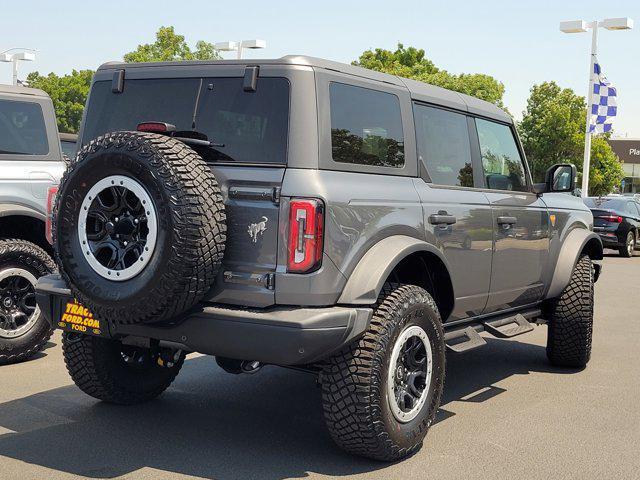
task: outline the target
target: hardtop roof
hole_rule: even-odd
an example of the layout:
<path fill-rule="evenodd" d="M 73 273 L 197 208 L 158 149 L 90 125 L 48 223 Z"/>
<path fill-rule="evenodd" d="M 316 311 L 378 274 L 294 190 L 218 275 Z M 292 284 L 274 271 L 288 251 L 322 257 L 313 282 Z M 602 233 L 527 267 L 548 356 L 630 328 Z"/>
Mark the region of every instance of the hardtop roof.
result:
<path fill-rule="evenodd" d="M 12 85 L 0 84 L 0 94 L 5 93 L 25 95 L 35 96 L 42 97 L 48 97 L 48 94 L 42 90 L 23 86 L 19 85 L 16 86 Z"/>
<path fill-rule="evenodd" d="M 314 68 L 319 68 L 391 84 L 407 88 L 413 99 L 496 119 L 508 123 L 512 123 L 512 118 L 503 110 L 493 104 L 471 96 L 421 82 L 363 68 L 361 67 L 319 58 L 315 57 L 299 55 L 289 55 L 276 59 L 267 59 L 213 60 L 137 63 L 109 62 L 100 66 L 98 70 L 174 67 L 184 66 L 229 65 L 279 65 L 306 66 Z"/>

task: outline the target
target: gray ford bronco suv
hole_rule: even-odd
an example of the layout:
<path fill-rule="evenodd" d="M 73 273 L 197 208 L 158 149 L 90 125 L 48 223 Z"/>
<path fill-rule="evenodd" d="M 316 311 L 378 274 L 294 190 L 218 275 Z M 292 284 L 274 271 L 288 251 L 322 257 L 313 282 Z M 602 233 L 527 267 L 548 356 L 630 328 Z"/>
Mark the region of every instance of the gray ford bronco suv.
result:
<path fill-rule="evenodd" d="M 52 101 L 44 91 L 20 86 L 0 85 L 0 365 L 20 361 L 28 358 L 43 348 L 53 332 L 49 323 L 36 306 L 35 287 L 38 277 L 55 272 L 51 244 L 45 239 L 47 203 L 52 200 L 52 196 L 65 168 Z"/>
<path fill-rule="evenodd" d="M 505 338 L 531 331 L 536 323 L 548 323 L 548 358 L 555 365 L 583 368 L 590 359 L 593 313 L 593 284 L 601 270 L 602 244 L 592 229 L 592 215 L 579 198 L 570 194 L 575 185 L 576 169 L 569 164 L 551 167 L 545 184 L 533 184 L 511 117 L 493 105 L 440 88 L 347 65 L 301 56 L 289 56 L 274 60 L 102 65 L 94 77 L 79 139 L 81 150 L 62 178 L 54 211 L 55 258 L 61 274 L 43 277 L 37 285 L 37 301 L 53 325 L 64 330 L 63 347 L 67 368 L 79 389 L 100 400 L 128 405 L 152 399 L 169 387 L 190 351 L 214 355 L 222 368 L 231 373 L 252 373 L 266 364 L 303 369 L 318 375 L 327 427 L 337 444 L 349 452 L 381 460 L 397 460 L 417 450 L 435 418 L 444 384 L 446 348 L 459 353 L 486 344 L 480 332 Z"/>

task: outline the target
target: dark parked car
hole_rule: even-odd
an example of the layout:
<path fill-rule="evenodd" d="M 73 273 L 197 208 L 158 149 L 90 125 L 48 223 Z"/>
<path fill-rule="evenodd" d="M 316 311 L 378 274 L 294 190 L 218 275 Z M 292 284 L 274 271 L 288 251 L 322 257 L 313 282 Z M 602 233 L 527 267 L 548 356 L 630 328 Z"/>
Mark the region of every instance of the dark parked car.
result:
<path fill-rule="evenodd" d="M 622 257 L 632 257 L 637 247 L 640 228 L 640 203 L 629 197 L 617 196 L 619 197 L 603 197 L 585 198 L 585 203 L 592 211 L 594 218 L 594 231 L 599 234 L 605 248 L 617 249 Z"/>

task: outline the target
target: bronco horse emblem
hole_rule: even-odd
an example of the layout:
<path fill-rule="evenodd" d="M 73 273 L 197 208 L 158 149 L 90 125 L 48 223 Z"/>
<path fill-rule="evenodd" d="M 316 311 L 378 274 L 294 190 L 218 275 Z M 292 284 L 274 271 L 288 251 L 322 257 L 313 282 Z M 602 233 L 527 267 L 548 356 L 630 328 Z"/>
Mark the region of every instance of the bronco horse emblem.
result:
<path fill-rule="evenodd" d="M 263 235 L 266 230 L 266 226 L 268 219 L 266 216 L 262 216 L 262 221 L 257 223 L 253 223 L 248 226 L 248 232 L 253 241 L 253 243 L 257 243 L 258 235 Z"/>

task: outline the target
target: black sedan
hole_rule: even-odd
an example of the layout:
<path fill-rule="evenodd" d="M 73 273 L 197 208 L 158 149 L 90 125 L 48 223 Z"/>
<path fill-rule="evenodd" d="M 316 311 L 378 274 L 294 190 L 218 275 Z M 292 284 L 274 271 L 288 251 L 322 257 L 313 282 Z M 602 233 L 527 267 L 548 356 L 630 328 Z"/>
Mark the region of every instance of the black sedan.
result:
<path fill-rule="evenodd" d="M 616 196 L 608 197 L 589 197 L 584 199 L 585 204 L 591 209 L 594 219 L 594 231 L 599 234 L 605 248 L 617 249 L 621 256 L 629 257 L 633 255 L 639 240 L 638 235 L 640 231 L 640 203 L 629 197 Z"/>

